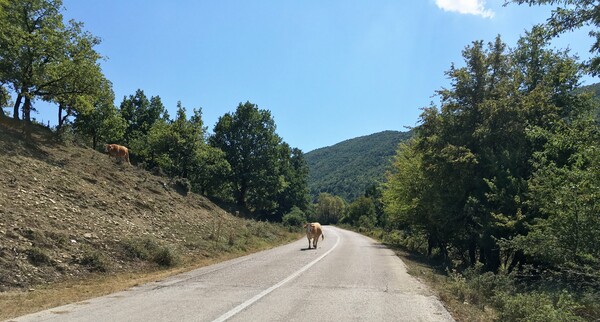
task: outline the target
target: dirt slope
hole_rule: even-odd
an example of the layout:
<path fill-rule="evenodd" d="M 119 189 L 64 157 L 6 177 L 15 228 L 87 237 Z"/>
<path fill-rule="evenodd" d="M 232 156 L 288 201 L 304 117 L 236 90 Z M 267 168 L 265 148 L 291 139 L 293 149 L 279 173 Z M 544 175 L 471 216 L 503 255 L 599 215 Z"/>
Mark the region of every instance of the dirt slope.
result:
<path fill-rule="evenodd" d="M 29 288 L 33 286 L 85 275 L 91 272 L 116 272 L 134 270 L 162 265 L 170 266 L 190 258 L 209 257 L 222 252 L 242 252 L 253 244 L 274 242 L 286 235 L 280 227 L 234 217 L 202 196 L 191 194 L 184 196 L 176 191 L 168 178 L 153 175 L 136 167 L 118 163 L 106 155 L 92 149 L 57 143 L 50 132 L 36 127 L 28 140 L 22 133 L 21 126 L 4 122 L 0 124 L 0 291 Z"/>

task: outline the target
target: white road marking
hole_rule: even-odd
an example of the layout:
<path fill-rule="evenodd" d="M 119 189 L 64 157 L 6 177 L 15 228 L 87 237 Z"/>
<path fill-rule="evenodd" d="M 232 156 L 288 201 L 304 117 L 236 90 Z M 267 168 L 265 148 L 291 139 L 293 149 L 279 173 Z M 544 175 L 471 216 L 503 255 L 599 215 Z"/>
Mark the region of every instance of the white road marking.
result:
<path fill-rule="evenodd" d="M 250 299 L 244 302 L 212 321 L 214 322 L 223 322 L 227 320 L 259 300 L 265 296 L 283 285 L 301 274 L 325 257 L 335 249 L 338 245 L 340 240 L 340 236 L 335 232 L 337 239 L 335 245 L 328 251 L 319 257 L 292 274 L 283 280 L 258 294 Z"/>

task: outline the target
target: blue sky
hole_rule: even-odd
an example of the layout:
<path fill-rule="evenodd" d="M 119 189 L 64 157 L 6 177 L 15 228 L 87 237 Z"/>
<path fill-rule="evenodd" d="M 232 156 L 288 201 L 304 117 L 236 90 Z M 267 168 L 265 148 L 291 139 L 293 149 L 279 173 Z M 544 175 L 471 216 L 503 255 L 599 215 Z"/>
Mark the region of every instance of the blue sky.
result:
<path fill-rule="evenodd" d="M 217 1 L 177 0 L 172 1 L 140 0 L 64 0 L 64 18 L 84 22 L 86 29 L 103 40 L 96 50 L 108 58 L 101 65 L 107 78 L 113 82 L 117 107 L 124 97 L 142 88 L 148 97 L 159 95 L 172 116 L 179 100 L 188 110 L 202 107 L 204 121 L 211 132 L 220 115 L 234 111 L 239 102 L 249 101 L 271 111 L 277 126 L 277 132 L 285 142 L 306 152 L 352 138 L 386 130 L 406 130 L 405 126 L 416 126 L 421 108 L 438 101 L 433 92 L 449 84 L 444 74 L 453 62 L 462 67 L 461 50 L 475 40 L 492 41 L 498 33 L 510 47 L 532 25 L 544 22 L 550 13 L 550 7 L 502 6 L 504 0 L 344 0 L 221 0 Z M 558 48 L 567 46 L 586 59 L 592 41 L 583 30 L 563 36 L 554 43 Z M 56 123 L 56 109 L 43 107 L 35 118 Z M 586 83 L 598 81 L 588 77 Z"/>

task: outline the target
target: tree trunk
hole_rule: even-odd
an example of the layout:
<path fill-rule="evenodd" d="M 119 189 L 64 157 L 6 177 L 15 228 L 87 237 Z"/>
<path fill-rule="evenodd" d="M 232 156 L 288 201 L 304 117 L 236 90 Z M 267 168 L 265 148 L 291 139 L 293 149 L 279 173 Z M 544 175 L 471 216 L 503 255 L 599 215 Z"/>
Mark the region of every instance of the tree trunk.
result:
<path fill-rule="evenodd" d="M 244 207 L 246 206 L 245 201 L 247 189 L 245 181 L 240 184 L 240 188 L 238 192 L 237 204 L 240 206 Z"/>
<path fill-rule="evenodd" d="M 62 112 L 63 110 L 63 104 L 61 103 L 59 103 L 58 110 L 58 118 L 57 133 L 59 133 L 61 129 L 63 122 Z"/>
<path fill-rule="evenodd" d="M 473 266 L 475 265 L 477 260 L 476 256 L 477 246 L 477 242 L 475 238 L 472 238 L 469 243 L 469 253 L 470 265 Z"/>
<path fill-rule="evenodd" d="M 92 141 L 93 149 L 96 150 L 97 146 L 98 136 L 96 131 L 93 131 L 92 136 Z"/>
<path fill-rule="evenodd" d="M 18 94 L 14 107 L 13 114 L 13 119 L 15 120 L 19 120 L 19 113 L 22 97 L 22 95 L 20 94 Z"/>
<path fill-rule="evenodd" d="M 26 95 L 23 109 L 23 118 L 26 123 L 29 124 L 31 123 L 31 116 L 30 118 L 31 110 L 31 99 L 27 96 Z"/>
<path fill-rule="evenodd" d="M 525 262 L 525 257 L 524 253 L 521 250 L 517 250 L 514 255 L 513 259 L 508 268 L 508 272 L 510 273 L 516 268 L 520 270 L 522 266 Z"/>
<path fill-rule="evenodd" d="M 435 242 L 433 238 L 430 236 L 429 235 L 427 242 L 428 243 L 427 250 L 427 257 L 431 257 L 433 248 L 435 246 Z"/>

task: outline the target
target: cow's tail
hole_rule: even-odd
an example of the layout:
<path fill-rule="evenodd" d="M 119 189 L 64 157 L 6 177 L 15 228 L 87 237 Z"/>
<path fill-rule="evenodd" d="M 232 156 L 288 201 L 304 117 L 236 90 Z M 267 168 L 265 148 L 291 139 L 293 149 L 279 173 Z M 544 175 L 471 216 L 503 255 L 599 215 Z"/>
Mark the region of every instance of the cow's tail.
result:
<path fill-rule="evenodd" d="M 324 240 L 324 235 L 325 234 L 321 233 L 322 240 Z"/>

